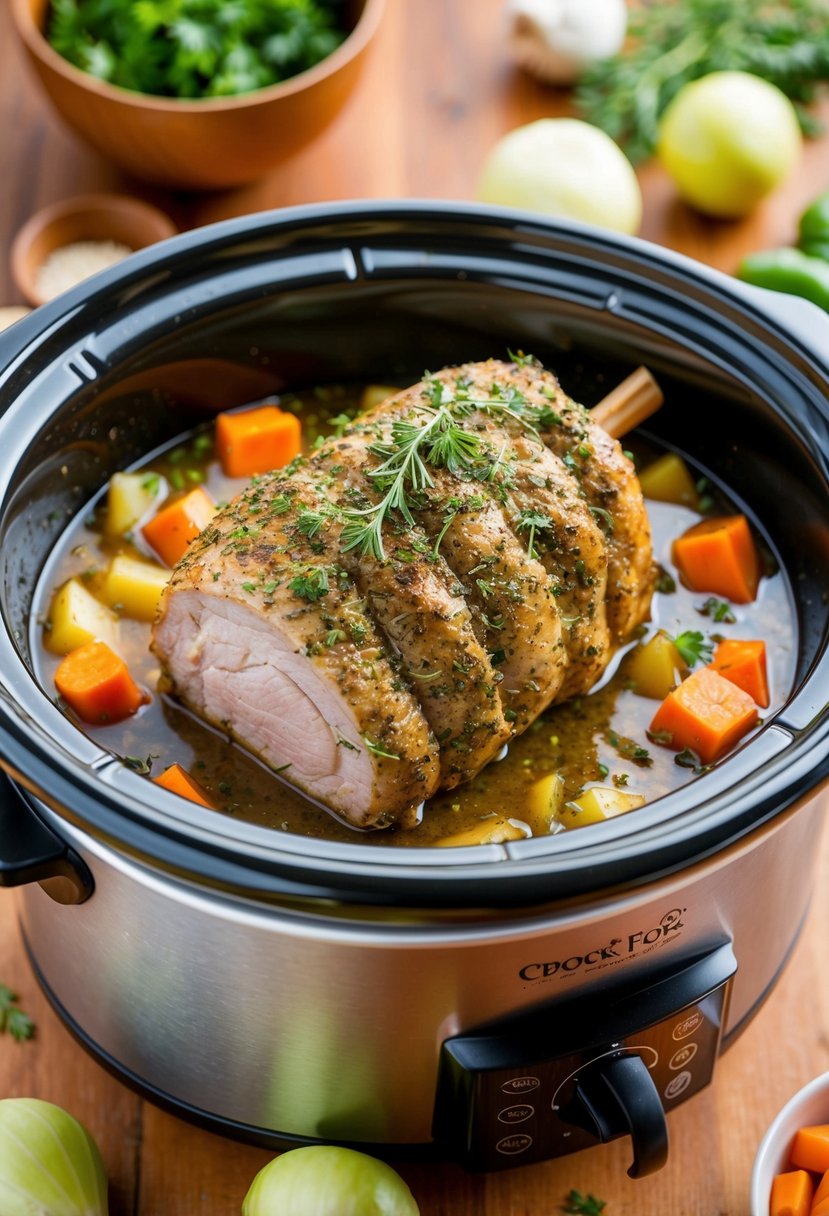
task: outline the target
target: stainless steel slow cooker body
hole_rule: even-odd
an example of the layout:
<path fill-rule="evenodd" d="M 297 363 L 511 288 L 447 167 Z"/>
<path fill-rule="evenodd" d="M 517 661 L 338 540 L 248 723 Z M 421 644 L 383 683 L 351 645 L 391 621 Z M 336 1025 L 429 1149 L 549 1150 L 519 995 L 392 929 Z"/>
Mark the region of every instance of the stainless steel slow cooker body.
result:
<path fill-rule="evenodd" d="M 654 246 L 516 214 L 444 204 L 346 204 L 246 217 L 165 242 L 39 311 L 0 339 L 3 629 L 0 633 L 0 754 L 13 780 L 0 807 L 0 879 L 24 886 L 20 918 L 37 975 L 71 1027 L 99 1057 L 157 1100 L 225 1130 L 267 1143 L 322 1139 L 452 1154 L 477 1169 L 519 1164 L 632 1131 L 640 1173 L 661 1161 L 659 1117 L 708 1082 L 717 1053 L 741 1028 L 773 984 L 805 916 L 821 816 L 818 794 L 829 772 L 826 611 L 829 526 L 827 318 L 798 302 L 765 297 Z M 686 450 L 762 518 L 794 588 L 799 626 L 797 677 L 788 703 L 759 734 L 702 780 L 621 820 L 562 836 L 458 851 L 323 843 L 235 823 L 154 788 L 73 728 L 32 678 L 28 636 L 32 584 L 67 518 L 84 507 L 113 471 L 215 411 L 291 387 L 334 380 L 415 380 L 424 368 L 502 353 L 508 348 L 532 350 L 586 403 L 643 360 L 664 382 L 670 403 L 653 423 L 660 440 Z M 626 1114 L 645 1086 L 645 1114 L 631 1126 Z"/>

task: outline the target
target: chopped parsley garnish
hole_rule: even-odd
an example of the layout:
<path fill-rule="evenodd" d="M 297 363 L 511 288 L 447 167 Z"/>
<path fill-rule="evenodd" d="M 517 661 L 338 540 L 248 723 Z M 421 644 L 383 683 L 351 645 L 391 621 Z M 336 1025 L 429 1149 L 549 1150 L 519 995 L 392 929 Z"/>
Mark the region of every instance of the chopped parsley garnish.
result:
<path fill-rule="evenodd" d="M 677 588 L 676 581 L 672 575 L 659 566 L 657 576 L 655 582 L 655 590 L 660 593 L 665 594 L 672 594 L 676 592 Z"/>
<path fill-rule="evenodd" d="M 673 761 L 680 767 L 691 769 L 697 774 L 707 771 L 708 766 L 702 764 L 700 756 L 690 748 L 686 747 L 676 754 Z"/>
<path fill-rule="evenodd" d="M 682 660 L 691 668 L 699 661 L 710 662 L 713 656 L 713 644 L 705 639 L 703 634 L 698 631 L 684 631 L 671 639 Z"/>
<path fill-rule="evenodd" d="M 309 567 L 305 572 L 297 575 L 289 581 L 288 586 L 296 596 L 309 602 L 315 602 L 329 593 L 330 587 L 328 573 L 326 569 L 319 567 Z"/>
<path fill-rule="evenodd" d="M 145 758 L 129 755 L 122 756 L 123 763 L 128 767 L 141 775 L 147 775 L 151 774 L 153 761 L 158 757 L 152 754 L 148 754 Z"/>
<path fill-rule="evenodd" d="M 701 615 L 709 617 L 716 623 L 724 623 L 731 624 L 736 623 L 736 617 L 729 602 L 711 596 L 702 605 L 697 607 L 697 610 Z"/>
<path fill-rule="evenodd" d="M 552 519 L 542 513 L 527 509 L 521 511 L 516 527 L 518 531 L 528 529 L 528 556 L 533 559 L 538 556 L 535 546 L 535 539 L 536 531 L 546 530 L 553 527 Z"/>

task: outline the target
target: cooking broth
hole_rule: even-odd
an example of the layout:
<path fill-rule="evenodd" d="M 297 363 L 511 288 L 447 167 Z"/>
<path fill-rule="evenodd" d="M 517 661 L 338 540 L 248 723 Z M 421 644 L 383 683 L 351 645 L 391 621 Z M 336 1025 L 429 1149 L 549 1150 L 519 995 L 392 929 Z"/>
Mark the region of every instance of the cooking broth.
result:
<path fill-rule="evenodd" d="M 674 636 L 686 631 L 701 631 L 709 643 L 724 638 L 765 641 L 771 702 L 763 717 L 775 711 L 789 691 L 794 671 L 796 632 L 793 604 L 784 572 L 774 569 L 760 529 L 756 528 L 768 568 L 754 603 L 730 606 L 732 620 L 718 621 L 700 613 L 708 596 L 683 587 L 670 561 L 672 540 L 701 518 L 697 512 L 670 503 L 648 502 L 656 558 L 665 573 L 653 600 L 651 622 L 622 648 L 593 692 L 547 711 L 471 782 L 429 800 L 416 827 L 360 833 L 317 805 L 168 696 L 157 692 L 159 665 L 149 649 L 150 624 L 121 617 L 118 648 L 134 679 L 152 695 L 149 703 L 125 721 L 99 726 L 78 722 L 80 729 L 149 778 L 176 762 L 196 779 L 221 814 L 291 833 L 334 840 L 404 846 L 431 845 L 474 828 L 494 816 L 515 820 L 528 836 L 561 829 L 559 822 L 528 812 L 528 796 L 533 784 L 553 772 L 561 776 L 561 801 L 571 800 L 595 785 L 641 794 L 648 803 L 699 776 L 700 765 L 648 738 L 648 728 L 659 703 L 632 691 L 629 670 L 631 650 L 660 629 Z M 107 565 L 116 554 L 139 555 L 129 537 L 113 537 L 104 532 L 105 490 L 85 515 L 76 518 L 61 539 L 38 582 L 32 617 L 32 648 L 39 680 L 52 696 L 59 658 L 45 646 L 53 593 L 70 578 L 79 578 L 92 594 L 100 593 Z M 149 477 L 161 474 L 175 491 L 202 483 L 216 502 L 229 501 L 248 480 L 226 478 L 213 456 L 212 429 L 180 438 L 136 467 Z M 331 432 L 333 419 L 359 409 L 362 390 L 335 386 L 280 399 L 279 407 L 300 413 L 308 445 Z M 709 512 L 723 515 L 737 511 L 724 488 L 707 485 L 704 492 Z M 632 437 L 626 439 L 640 470 L 660 453 L 653 447 Z"/>

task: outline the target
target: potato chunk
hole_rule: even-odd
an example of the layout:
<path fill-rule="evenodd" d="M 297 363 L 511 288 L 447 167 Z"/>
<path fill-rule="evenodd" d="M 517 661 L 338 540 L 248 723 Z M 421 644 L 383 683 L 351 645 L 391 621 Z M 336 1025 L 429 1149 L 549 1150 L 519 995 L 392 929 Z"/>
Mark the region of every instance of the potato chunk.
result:
<path fill-rule="evenodd" d="M 76 578 L 71 578 L 54 594 L 49 613 L 50 628 L 45 632 L 44 638 L 47 648 L 54 653 L 64 655 L 92 641 L 102 641 L 114 649 L 117 633 L 117 620 L 113 613 L 96 599 Z"/>
<path fill-rule="evenodd" d="M 687 673 L 687 668 L 673 642 L 666 633 L 659 631 L 646 643 L 635 648 L 627 660 L 624 673 L 633 684 L 633 691 L 639 695 L 661 701 L 678 685 Z"/>
<path fill-rule="evenodd" d="M 612 787 L 594 786 L 575 799 L 566 803 L 559 815 L 559 819 L 568 829 L 575 828 L 603 821 L 644 805 L 646 801 L 644 795 L 625 791 Z"/>
<path fill-rule="evenodd" d="M 534 782 L 528 793 L 525 818 L 533 827 L 534 834 L 546 834 L 550 832 L 552 822 L 557 819 L 564 804 L 564 783 L 560 773 L 554 772 Z"/>
<path fill-rule="evenodd" d="M 105 531 L 112 536 L 123 535 L 131 530 L 157 499 L 163 479 L 156 475 L 145 473 L 124 473 L 118 472 L 111 477 L 108 488 L 106 514 L 104 523 Z"/>
<path fill-rule="evenodd" d="M 699 497 L 695 482 L 687 466 L 680 456 L 674 453 L 667 453 L 645 468 L 638 477 L 644 498 L 683 505 L 695 510 L 698 508 Z"/>
<path fill-rule="evenodd" d="M 118 608 L 123 615 L 142 621 L 154 621 L 162 592 L 170 577 L 171 571 L 156 564 L 119 554 L 112 560 L 103 583 L 102 594 L 107 603 Z"/>

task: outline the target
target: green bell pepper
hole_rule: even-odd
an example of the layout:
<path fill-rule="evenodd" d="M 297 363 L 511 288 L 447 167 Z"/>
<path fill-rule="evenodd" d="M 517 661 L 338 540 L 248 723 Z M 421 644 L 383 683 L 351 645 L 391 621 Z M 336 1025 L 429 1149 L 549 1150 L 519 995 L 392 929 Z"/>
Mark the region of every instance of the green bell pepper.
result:
<path fill-rule="evenodd" d="M 829 262 L 794 248 L 780 248 L 750 255 L 741 262 L 737 272 L 738 278 L 753 285 L 803 297 L 829 312 Z M 829 195 L 827 195 L 827 207 L 829 215 Z"/>

